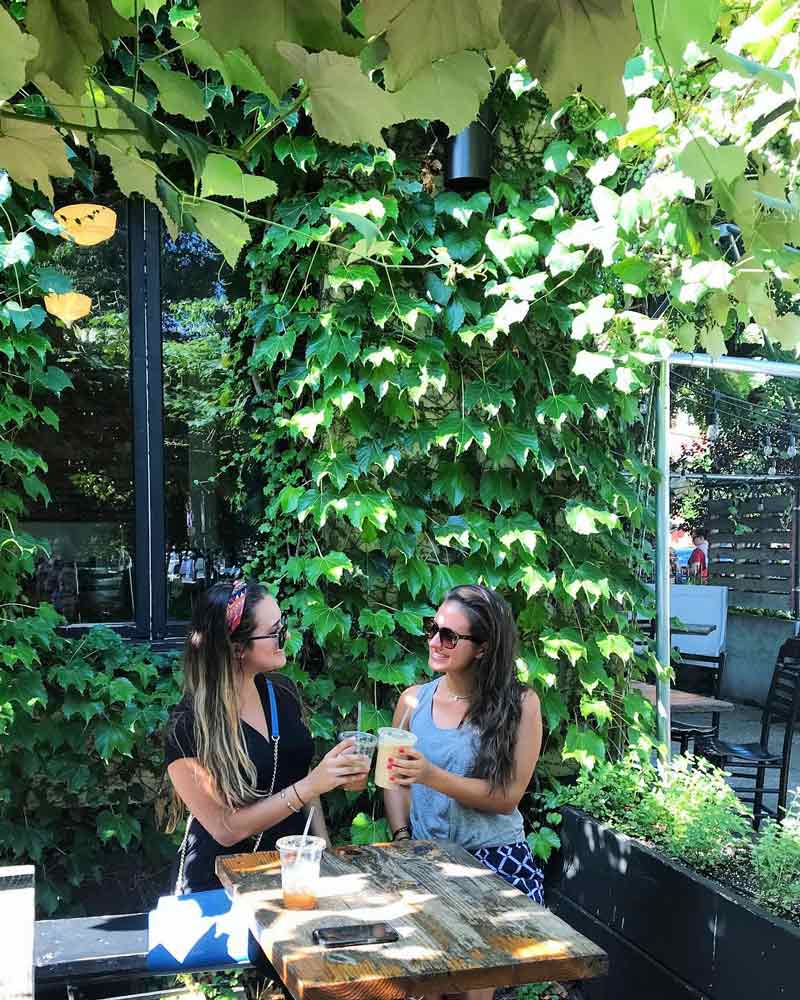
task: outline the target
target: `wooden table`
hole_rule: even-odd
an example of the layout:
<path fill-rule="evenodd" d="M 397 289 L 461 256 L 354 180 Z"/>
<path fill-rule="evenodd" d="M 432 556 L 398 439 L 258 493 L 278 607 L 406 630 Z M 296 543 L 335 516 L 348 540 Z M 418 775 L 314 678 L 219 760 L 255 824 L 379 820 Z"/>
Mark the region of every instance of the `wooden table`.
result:
<path fill-rule="evenodd" d="M 670 689 L 670 708 L 672 712 L 700 714 L 711 713 L 729 712 L 734 710 L 735 706 L 732 702 L 722 700 L 677 689 Z M 656 685 L 640 682 L 631 682 L 631 688 L 639 692 L 655 706 L 657 702 Z"/>
<path fill-rule="evenodd" d="M 571 927 L 488 870 L 458 845 L 443 842 L 401 841 L 395 844 L 344 847 L 324 852 L 316 911 L 288 911 L 282 905 L 279 858 L 273 852 L 217 857 L 216 874 L 237 905 L 247 906 L 252 933 L 296 1000 L 358 1000 L 363 997 L 393 1000 L 429 991 L 455 991 L 556 980 L 571 980 L 602 976 L 608 968 L 605 952 Z M 313 928 L 376 921 L 388 921 L 400 934 L 398 942 L 330 950 L 312 943 Z"/>
<path fill-rule="evenodd" d="M 685 623 L 678 625 L 671 625 L 670 630 L 672 634 L 680 635 L 701 636 L 706 636 L 710 635 L 717 630 L 717 625 L 699 624 Z"/>
<path fill-rule="evenodd" d="M 0 867 L 0 1000 L 33 1000 L 34 928 L 34 866 L 29 866 Z"/>

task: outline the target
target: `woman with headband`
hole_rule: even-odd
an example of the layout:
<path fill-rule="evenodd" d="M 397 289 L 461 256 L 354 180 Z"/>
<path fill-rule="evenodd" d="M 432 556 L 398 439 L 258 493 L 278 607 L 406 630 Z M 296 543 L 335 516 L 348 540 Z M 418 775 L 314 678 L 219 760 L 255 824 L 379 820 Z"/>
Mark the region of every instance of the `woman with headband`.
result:
<path fill-rule="evenodd" d="M 186 831 L 178 858 L 175 892 L 194 892 L 221 887 L 214 870 L 217 855 L 274 849 L 278 837 L 302 833 L 308 808 L 314 804 L 313 833 L 328 839 L 319 797 L 335 788 L 359 782 L 370 762 L 349 752 L 353 741 L 342 741 L 312 770 L 313 740 L 304 720 L 299 696 L 292 682 L 275 674 L 287 663 L 283 647 L 287 633 L 279 606 L 262 585 L 242 582 L 216 584 L 198 598 L 184 653 L 184 699 L 172 710 L 166 733 L 165 756 L 173 793 L 169 830 L 173 830 L 184 813 L 188 811 Z"/>

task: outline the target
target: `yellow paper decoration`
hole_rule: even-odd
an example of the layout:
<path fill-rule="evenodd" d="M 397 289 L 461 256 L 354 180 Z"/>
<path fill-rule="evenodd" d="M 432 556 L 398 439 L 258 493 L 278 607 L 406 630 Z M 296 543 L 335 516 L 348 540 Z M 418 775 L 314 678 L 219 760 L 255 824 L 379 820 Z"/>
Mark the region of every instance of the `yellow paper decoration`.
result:
<path fill-rule="evenodd" d="M 63 207 L 53 213 L 63 229 L 60 235 L 66 239 L 70 239 L 82 246 L 91 246 L 112 238 L 116 230 L 117 216 L 113 210 L 105 206 L 88 203 L 83 203 Z"/>
<path fill-rule="evenodd" d="M 50 294 L 45 296 L 44 301 L 47 312 L 61 320 L 69 326 L 74 322 L 91 312 L 92 301 L 89 296 L 75 292 L 69 292 L 62 294 Z"/>

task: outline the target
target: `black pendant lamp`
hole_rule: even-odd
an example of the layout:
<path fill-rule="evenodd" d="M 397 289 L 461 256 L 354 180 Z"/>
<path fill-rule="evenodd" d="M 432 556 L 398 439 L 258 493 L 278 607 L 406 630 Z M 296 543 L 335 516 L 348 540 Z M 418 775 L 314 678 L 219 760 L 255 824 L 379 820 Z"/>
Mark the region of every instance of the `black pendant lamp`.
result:
<path fill-rule="evenodd" d="M 487 101 L 481 106 L 477 118 L 464 129 L 447 139 L 445 161 L 445 188 L 464 193 L 468 193 L 487 188 L 490 180 L 494 146 L 493 134 L 496 118 Z"/>

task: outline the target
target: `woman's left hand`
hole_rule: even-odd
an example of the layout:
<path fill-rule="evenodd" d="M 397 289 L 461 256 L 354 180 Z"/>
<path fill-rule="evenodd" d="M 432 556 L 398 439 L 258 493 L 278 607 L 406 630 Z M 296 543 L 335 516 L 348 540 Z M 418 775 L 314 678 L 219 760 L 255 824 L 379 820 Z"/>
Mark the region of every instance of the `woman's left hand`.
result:
<path fill-rule="evenodd" d="M 387 765 L 391 783 L 401 786 L 409 786 L 413 784 L 427 784 L 433 773 L 433 766 L 424 755 L 415 750 L 400 750 L 397 754 L 389 758 Z"/>

